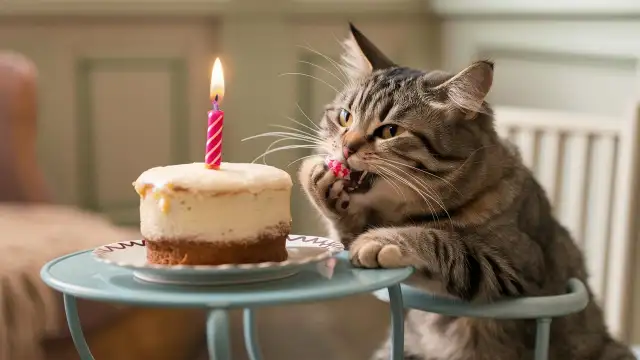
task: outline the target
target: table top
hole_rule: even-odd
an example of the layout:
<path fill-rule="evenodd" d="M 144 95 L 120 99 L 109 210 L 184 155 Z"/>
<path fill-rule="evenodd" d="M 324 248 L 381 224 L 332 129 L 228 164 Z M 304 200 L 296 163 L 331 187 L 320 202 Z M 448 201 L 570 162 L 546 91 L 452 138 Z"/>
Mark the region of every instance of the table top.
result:
<path fill-rule="evenodd" d="M 64 293 L 81 298 L 104 301 L 153 306 L 200 307 L 232 308 L 241 307 L 254 307 L 278 304 L 295 303 L 328 299 L 375 291 L 401 282 L 412 274 L 413 268 L 385 269 L 359 269 L 351 266 L 345 252 L 338 255 L 333 273 L 330 278 L 323 275 L 311 266 L 288 278 L 249 284 L 218 286 L 165 285 L 145 282 L 134 278 L 132 270 L 98 262 L 91 255 L 91 249 L 60 257 L 49 262 L 41 269 L 41 278 L 51 287 Z"/>

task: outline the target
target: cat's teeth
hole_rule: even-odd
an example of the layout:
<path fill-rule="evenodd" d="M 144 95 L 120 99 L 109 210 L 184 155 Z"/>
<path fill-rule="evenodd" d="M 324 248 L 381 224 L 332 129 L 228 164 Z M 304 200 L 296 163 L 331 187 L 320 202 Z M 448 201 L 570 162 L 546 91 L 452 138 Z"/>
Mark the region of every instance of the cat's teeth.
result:
<path fill-rule="evenodd" d="M 357 183 L 359 185 L 361 184 L 365 177 L 368 173 L 368 171 L 364 170 Z"/>

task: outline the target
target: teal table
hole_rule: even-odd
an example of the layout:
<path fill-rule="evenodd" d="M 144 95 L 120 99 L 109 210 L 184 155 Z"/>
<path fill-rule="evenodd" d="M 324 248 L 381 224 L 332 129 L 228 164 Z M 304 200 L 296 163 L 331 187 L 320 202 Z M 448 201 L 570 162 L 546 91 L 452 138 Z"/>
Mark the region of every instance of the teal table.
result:
<path fill-rule="evenodd" d="M 93 358 L 82 333 L 76 307 L 76 298 L 151 306 L 174 307 L 196 307 L 210 309 L 207 324 L 208 344 L 211 360 L 231 360 L 227 309 L 243 308 L 245 344 L 251 360 L 262 360 L 256 338 L 253 309 L 262 306 L 329 299 L 362 293 L 373 292 L 379 299 L 390 302 L 392 331 L 392 343 L 391 360 L 402 360 L 404 347 L 403 307 L 452 316 L 479 317 L 503 319 L 537 319 L 537 327 L 534 360 L 547 360 L 548 354 L 551 319 L 581 311 L 587 306 L 589 299 L 587 290 L 583 283 L 576 279 L 569 279 L 566 293 L 553 296 L 512 299 L 486 304 L 474 304 L 437 297 L 405 284 L 399 285 L 412 274 L 412 268 L 371 270 L 354 268 L 349 264 L 346 252 L 340 253 L 331 279 L 324 276 L 311 267 L 287 279 L 243 285 L 207 287 L 161 285 L 139 281 L 134 278 L 131 270 L 108 265 L 95 261 L 88 250 L 56 259 L 46 264 L 41 271 L 41 277 L 47 284 L 63 293 L 68 324 L 74 341 L 82 360 L 89 360 Z"/>
<path fill-rule="evenodd" d="M 42 280 L 53 288 L 63 293 L 67 322 L 76 347 L 82 360 L 94 360 L 86 342 L 81 328 L 76 306 L 76 298 L 149 306 L 205 308 L 210 309 L 207 322 L 208 349 L 212 360 L 231 360 L 227 309 L 244 308 L 244 331 L 246 348 L 251 360 L 262 360 L 256 337 L 253 309 L 261 306 L 322 300 L 385 289 L 390 300 L 393 345 L 390 360 L 402 360 L 404 339 L 402 294 L 399 283 L 411 276 L 412 268 L 373 270 L 352 268 L 345 252 L 338 256 L 333 275 L 329 278 L 322 275 L 311 266 L 293 276 L 280 280 L 242 285 L 208 287 L 163 285 L 144 282 L 135 279 L 131 270 L 94 261 L 90 250 L 75 253 L 52 260 L 41 269 Z"/>

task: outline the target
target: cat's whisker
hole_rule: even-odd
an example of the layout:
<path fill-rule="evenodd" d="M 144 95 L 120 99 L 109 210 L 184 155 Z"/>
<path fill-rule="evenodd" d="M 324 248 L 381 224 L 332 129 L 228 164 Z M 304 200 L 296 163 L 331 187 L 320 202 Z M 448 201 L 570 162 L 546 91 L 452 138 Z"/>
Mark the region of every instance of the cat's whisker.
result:
<path fill-rule="evenodd" d="M 425 203 L 429 207 L 429 211 L 435 212 L 430 202 L 427 197 L 433 201 L 431 197 L 419 189 L 413 184 L 392 170 L 383 166 L 379 168 L 389 175 L 403 183 L 416 192 L 420 196 L 421 196 Z"/>
<path fill-rule="evenodd" d="M 447 209 L 441 196 L 430 186 L 426 183 L 423 183 L 423 185 L 428 192 L 434 197 L 434 200 L 439 207 L 443 210 L 449 220 L 450 221 L 451 221 L 451 217 Z M 413 175 L 409 175 L 409 178 L 410 177 L 417 181 L 420 181 L 420 179 Z"/>
<path fill-rule="evenodd" d="M 379 175 L 384 176 L 387 178 L 390 184 L 395 185 L 401 192 L 401 190 L 397 183 L 395 182 L 398 180 L 396 176 L 389 170 L 385 168 L 381 165 L 376 167 L 372 165 Z"/>
<path fill-rule="evenodd" d="M 296 133 L 313 138 L 319 141 L 323 141 L 323 139 L 318 136 L 319 135 L 309 133 L 303 130 L 288 126 L 276 124 L 271 124 L 271 126 L 289 130 L 293 131 Z"/>
<path fill-rule="evenodd" d="M 424 189 L 427 192 L 435 197 L 438 197 L 438 199 L 434 199 L 439 206 L 448 214 L 447 210 L 442 199 L 438 195 L 436 191 L 423 180 L 412 174 L 390 163 L 391 160 L 378 157 L 379 160 L 396 169 L 408 177 L 419 183 Z M 407 164 L 402 164 L 405 165 Z"/>
<path fill-rule="evenodd" d="M 346 72 L 341 68 L 339 63 L 333 59 L 326 55 L 314 49 L 307 43 L 307 46 L 303 46 L 299 45 L 298 46 L 322 57 L 330 63 L 338 71 L 339 71 L 344 78 L 347 79 L 349 78 Z"/>
<path fill-rule="evenodd" d="M 404 195 L 400 190 L 399 192 L 399 188 L 395 183 L 395 182 L 382 172 L 383 171 L 374 167 L 375 170 L 380 177 L 391 186 L 398 195 L 403 197 L 406 202 L 406 198 Z"/>
<path fill-rule="evenodd" d="M 295 140 L 297 139 L 286 138 L 283 138 L 275 140 L 274 141 L 270 143 L 268 147 L 266 148 L 265 152 L 267 152 L 270 150 L 277 144 L 286 141 Z M 263 164 L 267 165 L 266 164 L 266 156 L 263 156 L 262 161 L 263 159 Z"/>
<path fill-rule="evenodd" d="M 284 132 L 278 132 L 274 133 L 270 133 L 260 134 L 251 138 L 261 137 L 265 136 L 278 137 L 282 138 L 274 141 L 266 148 L 265 153 L 261 155 L 263 159 L 263 163 L 266 164 L 266 156 L 275 145 L 281 142 L 293 140 L 297 140 L 308 143 L 312 144 L 316 144 L 321 146 L 325 145 L 323 143 L 304 138 L 301 136 L 290 136 L 295 134 L 291 134 Z M 255 161 L 261 157 L 259 157 L 254 160 Z"/>
<path fill-rule="evenodd" d="M 406 176 L 407 176 L 408 180 L 410 179 L 418 183 L 418 185 L 422 185 L 422 188 L 428 193 L 430 198 L 441 208 L 450 220 L 451 220 L 450 214 L 449 214 L 447 209 L 442 199 L 433 188 L 426 183 L 426 182 L 412 174 L 409 173 L 399 168 L 396 168 Z"/>
<path fill-rule="evenodd" d="M 403 175 L 408 176 L 408 179 L 399 174 L 395 173 L 392 169 L 386 168 L 386 170 L 390 172 L 399 180 L 419 194 L 425 202 L 429 208 L 429 211 L 434 215 L 434 219 L 439 222 L 439 220 L 435 216 L 436 210 L 431 206 L 431 202 L 427 200 L 427 198 L 436 203 L 446 214 L 451 222 L 451 218 L 447 210 L 441 200 L 434 197 L 431 193 L 429 189 L 425 188 L 425 184 L 421 184 L 424 191 L 418 189 L 418 186 L 409 180 L 417 181 L 420 180 L 403 171 Z"/>
<path fill-rule="evenodd" d="M 366 171 L 363 171 L 360 177 L 357 182 L 357 185 L 361 185 L 362 182 L 368 173 L 368 171 L 364 170 Z"/>
<path fill-rule="evenodd" d="M 272 142 L 266 149 L 266 152 L 270 150 L 278 143 L 285 141 L 295 140 L 299 140 L 305 142 L 310 143 L 310 141 L 306 140 L 299 139 L 287 137 L 286 137 L 279 139 Z M 323 143 L 317 143 L 321 149 L 328 152 L 328 151 L 325 147 L 324 149 L 325 144 Z M 266 157 L 263 158 L 265 165 L 266 163 Z M 307 145 L 305 144 L 298 144 L 301 145 Z M 296 144 L 291 144 L 294 145 L 298 145 Z"/>
<path fill-rule="evenodd" d="M 435 215 L 435 210 L 432 206 L 430 202 L 424 194 L 418 189 L 410 183 L 403 179 L 399 176 L 391 171 L 389 171 L 390 175 L 391 175 L 399 180 L 419 195 L 427 206 L 430 213 Z M 433 217 L 435 221 L 439 220 L 434 215 Z"/>
<path fill-rule="evenodd" d="M 309 140 L 291 137 L 290 136 L 286 136 L 280 135 L 282 136 L 275 136 L 277 137 L 281 137 L 281 138 L 274 141 L 268 146 L 263 154 L 257 158 L 252 161 L 254 162 L 257 160 L 261 157 L 263 158 L 263 163 L 266 164 L 266 156 L 275 145 L 282 142 L 286 141 L 297 140 L 312 144 L 316 144 L 316 143 Z"/>
<path fill-rule="evenodd" d="M 398 177 L 404 180 L 405 184 L 406 184 L 417 193 L 421 196 L 425 203 L 427 204 L 429 213 L 432 215 L 433 220 L 439 223 L 440 219 L 436 216 L 436 210 L 434 206 L 432 206 L 431 201 L 437 202 L 436 201 L 433 197 L 432 197 L 420 190 L 414 185 L 406 179 L 402 178 L 399 174 Z M 425 199 L 429 197 L 429 200 Z"/>
<path fill-rule="evenodd" d="M 442 181 L 446 184 L 448 185 L 459 194 L 462 195 L 460 191 L 450 182 L 449 181 L 430 172 L 402 162 L 389 159 L 385 159 L 383 160 L 387 161 L 410 168 L 410 169 L 418 171 L 430 176 L 434 177 Z"/>
<path fill-rule="evenodd" d="M 407 178 L 411 179 L 420 185 L 421 185 L 424 190 L 428 193 L 435 198 L 436 203 L 446 212 L 446 209 L 442 200 L 438 195 L 436 191 L 425 181 L 414 175 L 400 169 L 398 169 L 403 175 L 407 176 Z"/>
<path fill-rule="evenodd" d="M 462 195 L 460 191 L 452 184 L 447 180 L 425 170 L 420 169 L 414 166 L 406 164 L 402 162 L 389 159 L 382 158 L 374 155 L 373 157 L 384 161 L 389 162 L 407 167 L 407 168 L 421 172 L 425 174 L 436 178 L 442 181 L 447 185 L 449 186 L 459 194 Z"/>
<path fill-rule="evenodd" d="M 314 63 L 302 60 L 300 60 L 297 62 L 307 64 L 317 68 L 329 74 L 339 81 L 343 86 L 346 86 L 345 82 L 335 74 L 327 69 L 321 66 Z"/>
<path fill-rule="evenodd" d="M 295 163 L 303 160 L 309 158 L 319 156 L 327 156 L 330 154 L 326 153 L 315 153 L 315 154 L 304 156 L 297 159 L 289 163 L 287 166 L 288 167 Z"/>
<path fill-rule="evenodd" d="M 273 149 L 268 150 L 253 160 L 252 163 L 256 161 L 261 158 L 264 158 L 265 156 L 275 152 L 294 149 L 314 149 L 323 150 L 323 148 L 319 146 L 315 145 L 304 145 L 296 144 L 294 145 L 289 145 L 283 146 Z M 285 139 L 280 139 L 283 140 Z"/>
<path fill-rule="evenodd" d="M 424 180 L 420 179 L 404 170 L 392 164 L 388 163 L 386 164 L 396 169 L 403 175 L 415 181 L 420 185 L 422 185 L 422 188 L 431 195 L 432 195 L 436 196 L 437 194 L 433 190 Z M 438 205 L 442 207 L 445 212 L 444 204 L 439 201 L 436 201 Z M 386 162 L 389 160 L 387 159 L 381 159 L 381 161 Z"/>
<path fill-rule="evenodd" d="M 371 165 L 375 172 L 383 178 L 386 182 L 390 184 L 396 193 L 403 198 L 406 203 L 407 199 L 404 193 L 396 183 L 391 179 L 389 179 L 388 175 L 383 174 L 380 168 L 374 165 Z"/>
<path fill-rule="evenodd" d="M 337 93 L 339 93 L 338 89 L 333 86 L 326 81 L 315 76 L 308 74 L 297 72 L 290 72 L 286 73 L 283 73 L 278 76 L 292 75 L 296 75 L 308 77 L 316 80 L 326 85 L 332 89 Z"/>
<path fill-rule="evenodd" d="M 323 130 L 312 120 L 310 118 L 304 111 L 297 102 L 296 105 L 296 106 L 303 116 L 308 120 L 310 124 L 314 126 L 319 132 Z"/>
<path fill-rule="evenodd" d="M 242 139 L 241 141 L 245 141 L 258 138 L 265 137 L 280 137 L 287 138 L 293 140 L 298 140 L 303 141 L 314 144 L 323 145 L 321 139 L 295 133 L 283 132 L 268 132 L 264 133 L 255 135 Z"/>
<path fill-rule="evenodd" d="M 316 126 L 316 128 L 315 129 L 295 119 L 290 117 L 285 117 L 289 120 L 301 126 L 302 126 L 311 131 L 315 134 L 318 135 L 320 134 L 320 129 Z M 315 124 L 313 124 L 314 125 L 315 127 Z"/>

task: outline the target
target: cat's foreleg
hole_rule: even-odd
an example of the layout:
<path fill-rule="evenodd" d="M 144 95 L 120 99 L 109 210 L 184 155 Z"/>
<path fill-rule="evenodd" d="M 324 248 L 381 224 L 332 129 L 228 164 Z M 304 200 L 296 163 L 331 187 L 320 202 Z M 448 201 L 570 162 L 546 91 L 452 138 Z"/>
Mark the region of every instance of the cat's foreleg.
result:
<path fill-rule="evenodd" d="M 350 246 L 350 260 L 355 266 L 369 268 L 392 268 L 406 266 L 413 266 L 428 279 L 440 282 L 447 293 L 469 301 L 479 295 L 485 298 L 493 298 L 501 296 L 517 296 L 522 294 L 525 285 L 512 259 L 500 255 L 506 252 L 488 246 L 482 247 L 467 241 L 455 233 L 443 230 L 416 226 L 372 229 L 358 236 Z"/>

